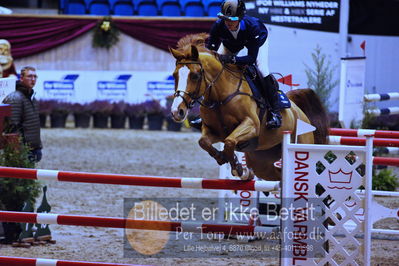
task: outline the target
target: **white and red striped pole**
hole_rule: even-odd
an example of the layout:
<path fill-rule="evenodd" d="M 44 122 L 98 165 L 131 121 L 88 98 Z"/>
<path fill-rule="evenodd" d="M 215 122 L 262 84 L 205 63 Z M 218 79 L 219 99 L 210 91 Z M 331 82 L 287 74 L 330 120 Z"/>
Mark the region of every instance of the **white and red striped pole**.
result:
<path fill-rule="evenodd" d="M 399 131 L 378 130 L 366 129 L 350 129 L 334 128 L 330 128 L 329 132 L 331 136 L 332 135 L 338 136 L 357 137 L 364 137 L 367 135 L 372 135 L 377 138 L 399 138 Z"/>
<path fill-rule="evenodd" d="M 45 213 L 14 212 L 12 211 L 0 211 L 0 220 L 4 222 L 32 223 L 45 224 L 71 225 L 78 226 L 88 226 L 114 228 L 138 229 L 145 230 L 152 230 L 176 232 L 212 233 L 223 233 L 227 235 L 235 235 L 240 234 L 248 236 L 252 236 L 262 233 L 268 233 L 272 232 L 272 228 L 260 226 L 241 225 L 229 224 L 207 224 L 196 222 L 181 222 L 159 221 L 124 218 L 106 217 L 86 216 L 64 215 Z"/>
<path fill-rule="evenodd" d="M 69 182 L 96 183 L 103 184 L 125 185 L 140 186 L 163 187 L 202 189 L 235 190 L 266 191 L 278 191 L 280 182 L 278 181 L 247 181 L 223 179 L 187 178 L 174 178 L 155 176 L 122 175 L 114 174 L 72 172 L 52 170 L 33 169 L 6 167 L 0 167 L 0 177 L 11 178 L 33 179 L 36 180 L 47 180 Z"/>
<path fill-rule="evenodd" d="M 399 158 L 385 157 L 373 157 L 373 165 L 380 165 L 391 166 L 395 166 L 399 167 Z"/>
<path fill-rule="evenodd" d="M 366 138 L 354 137 L 333 136 L 329 136 L 329 144 L 340 145 L 364 146 L 366 145 Z M 373 143 L 374 146 L 389 147 L 399 147 L 399 139 L 378 138 L 374 138 Z"/>
<path fill-rule="evenodd" d="M 10 257 L 0 256 L 0 265 L 9 266 L 140 266 L 135 264 L 127 264 L 107 263 L 93 262 L 75 261 L 71 261 L 51 259 L 28 258 L 16 257 Z"/>

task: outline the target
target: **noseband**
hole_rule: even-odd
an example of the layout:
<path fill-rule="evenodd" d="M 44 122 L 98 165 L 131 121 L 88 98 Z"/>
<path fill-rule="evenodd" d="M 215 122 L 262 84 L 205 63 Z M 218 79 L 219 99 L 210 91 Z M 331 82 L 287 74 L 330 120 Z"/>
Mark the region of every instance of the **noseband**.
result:
<path fill-rule="evenodd" d="M 192 61 L 190 62 L 176 62 L 176 65 L 183 64 L 181 65 L 192 64 L 196 64 L 200 65 L 200 76 L 201 76 L 198 80 L 194 93 L 189 93 L 185 91 L 180 90 L 176 90 L 174 94 L 174 97 L 180 97 L 184 100 L 183 101 L 188 109 L 192 109 L 195 103 L 198 102 L 200 105 L 202 96 L 200 96 L 200 88 L 202 81 L 203 78 L 206 85 L 206 78 L 205 80 L 204 70 L 202 65 L 201 62 L 197 61 Z M 186 94 L 191 100 L 189 103 L 183 96 Z"/>

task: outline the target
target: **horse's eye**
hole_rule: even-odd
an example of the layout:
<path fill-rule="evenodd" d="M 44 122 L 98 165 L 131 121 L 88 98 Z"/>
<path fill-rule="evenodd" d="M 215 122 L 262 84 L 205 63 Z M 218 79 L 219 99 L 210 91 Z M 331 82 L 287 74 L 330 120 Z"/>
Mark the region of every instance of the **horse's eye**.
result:
<path fill-rule="evenodd" d="M 198 81 L 200 78 L 201 77 L 200 74 L 196 73 L 190 73 L 190 79 L 192 79 L 194 81 Z"/>

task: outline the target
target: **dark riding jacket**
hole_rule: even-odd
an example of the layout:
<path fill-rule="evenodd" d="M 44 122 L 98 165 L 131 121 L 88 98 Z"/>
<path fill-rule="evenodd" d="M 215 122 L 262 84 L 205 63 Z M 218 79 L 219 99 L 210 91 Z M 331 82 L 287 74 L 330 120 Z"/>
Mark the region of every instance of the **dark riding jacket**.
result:
<path fill-rule="evenodd" d="M 258 54 L 259 49 L 265 42 L 268 36 L 268 31 L 260 19 L 248 16 L 244 16 L 240 23 L 240 29 L 236 40 L 226 26 L 222 19 L 217 20 L 213 25 L 210 31 L 210 37 L 207 46 L 208 49 L 217 51 L 222 43 L 231 53 L 236 54 L 245 47 L 248 49 L 248 55 L 244 56 L 236 56 L 235 59 L 237 64 L 249 64 L 247 65 L 255 64 Z"/>
<path fill-rule="evenodd" d="M 23 141 L 27 144 L 33 149 L 42 149 L 42 144 L 40 134 L 40 127 L 39 108 L 38 103 L 33 96 L 34 91 L 32 90 L 30 91 L 17 80 L 16 86 L 16 90 L 8 95 L 6 97 L 3 101 L 3 103 L 11 105 L 11 116 L 6 119 L 7 123 L 5 131 L 8 133 L 18 133 L 22 137 Z"/>

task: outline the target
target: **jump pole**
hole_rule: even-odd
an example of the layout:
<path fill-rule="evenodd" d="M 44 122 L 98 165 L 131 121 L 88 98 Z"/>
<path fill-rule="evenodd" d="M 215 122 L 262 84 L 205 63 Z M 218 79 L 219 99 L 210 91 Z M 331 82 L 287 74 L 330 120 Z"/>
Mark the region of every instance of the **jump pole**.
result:
<path fill-rule="evenodd" d="M 333 136 L 329 136 L 329 143 L 333 145 L 346 145 L 361 146 L 365 146 L 366 144 L 366 138 L 354 137 Z M 378 138 L 374 138 L 373 143 L 374 146 L 387 147 L 399 147 L 399 139 Z"/>
<path fill-rule="evenodd" d="M 268 191 L 273 191 L 278 190 L 280 183 L 279 181 L 252 181 L 230 180 L 211 179 L 199 178 L 172 178 L 156 176 L 121 175 L 115 174 L 91 173 L 50 170 L 34 169 L 7 167 L 0 167 L 0 176 L 6 178 L 15 178 L 39 180 L 59 181 L 66 182 L 95 183 L 102 184 L 125 185 L 139 186 L 162 187 L 180 188 L 203 189 L 232 190 Z"/>
<path fill-rule="evenodd" d="M 15 266 L 96 266 L 94 265 L 103 266 L 141 266 L 136 264 L 126 264 L 108 263 L 94 262 L 74 261 L 58 260 L 54 259 L 30 258 L 14 257 L 10 257 L 0 256 L 0 265 Z"/>
<path fill-rule="evenodd" d="M 222 233 L 226 235 L 239 235 L 252 236 L 262 234 L 271 233 L 273 229 L 262 226 L 256 226 L 229 224 L 208 224 L 196 222 L 179 222 L 163 221 L 145 220 L 125 218 L 87 216 L 65 215 L 46 213 L 14 212 L 12 211 L 0 211 L 0 220 L 4 222 L 32 223 L 37 224 L 55 224 L 62 225 L 85 226 L 103 227 L 110 228 L 118 228 L 162 231 L 179 232 L 208 233 Z"/>
<path fill-rule="evenodd" d="M 395 138 L 399 139 L 399 131 L 380 130 L 366 129 L 352 129 L 334 128 L 330 128 L 329 133 L 331 135 L 339 136 L 356 137 L 364 137 L 367 135 L 374 135 L 374 137 L 379 138 Z"/>

